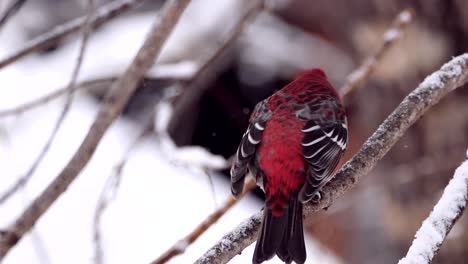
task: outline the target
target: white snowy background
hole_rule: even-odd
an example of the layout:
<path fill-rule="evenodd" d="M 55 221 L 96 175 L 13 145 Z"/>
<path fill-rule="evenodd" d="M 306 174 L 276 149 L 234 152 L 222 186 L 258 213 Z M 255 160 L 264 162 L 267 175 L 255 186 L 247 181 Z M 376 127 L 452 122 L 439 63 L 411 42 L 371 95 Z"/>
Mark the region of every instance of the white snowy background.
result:
<path fill-rule="evenodd" d="M 115 199 L 104 213 L 101 224 L 101 230 L 105 263 L 147 263 L 154 259 L 188 233 L 229 196 L 229 183 L 221 177 L 214 177 L 214 195 L 208 177 L 199 170 L 199 163 L 222 164 L 222 158 L 207 156 L 200 148 L 180 149 L 161 148 L 156 138 L 150 137 L 141 142 L 130 157 L 124 169 L 121 184 Z M 40 219 L 32 231 L 13 248 L 3 262 L 7 264 L 26 263 L 30 264 L 93 263 L 93 241 L 92 232 L 93 216 L 100 193 L 115 164 L 120 160 L 141 129 L 141 125 L 121 117 L 113 124 L 104 137 L 91 161 L 69 188 Z M 28 184 L 11 198 L 7 203 L 0 205 L 0 227 L 7 227 L 61 170 L 76 150 L 90 126 L 99 108 L 98 102 L 83 92 L 78 92 L 70 112 L 62 126 L 49 152 Z M 68 82 L 77 57 L 79 40 L 75 39 L 59 49 L 45 55 L 33 55 L 0 70 L 0 109 L 8 109 L 65 86 Z M 50 134 L 64 103 L 62 98 L 34 110 L 0 119 L 0 157 L 1 163 L 0 192 L 4 191 L 29 169 Z M 117 19 L 102 28 L 91 37 L 79 80 L 101 77 L 115 76 L 122 72 L 134 56 L 154 18 L 154 12 L 146 15 L 132 15 Z M 159 61 L 167 63 L 174 62 L 182 54 L 209 34 L 223 30 L 218 24 L 234 21 L 240 5 L 233 0 L 227 1 L 198 0 L 190 6 L 173 36 L 164 49 Z M 244 219 L 261 208 L 261 201 L 252 197 L 247 197 L 226 214 L 182 255 L 172 259 L 169 263 L 191 263 L 204 253 L 210 246 Z M 29 14 L 24 13 L 10 21 L 0 33 L 0 57 L 4 57 L 24 44 L 24 17 Z M 308 263 L 342 263 L 337 258 L 332 256 L 309 237 L 307 241 Z M 242 254 L 233 259 L 231 263 L 250 263 L 254 246 L 250 246 Z M 194 65 L 190 60 L 178 73 L 191 72 Z M 269 263 L 280 263 L 276 258 Z M 190 163 L 189 167 L 179 165 Z M 318 41 L 307 39 L 302 41 Z"/>

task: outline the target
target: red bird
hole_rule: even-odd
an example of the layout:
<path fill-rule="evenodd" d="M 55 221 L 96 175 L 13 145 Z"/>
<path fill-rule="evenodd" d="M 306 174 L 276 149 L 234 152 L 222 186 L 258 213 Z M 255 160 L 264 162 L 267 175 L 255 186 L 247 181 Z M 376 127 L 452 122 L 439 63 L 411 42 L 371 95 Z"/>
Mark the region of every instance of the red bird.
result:
<path fill-rule="evenodd" d="M 332 177 L 346 146 L 348 136 L 345 110 L 336 91 L 328 81 L 324 72 L 320 69 L 312 69 L 301 73 L 289 84 L 268 98 L 257 104 L 250 118 L 250 123 L 241 140 L 231 172 L 231 191 L 234 196 L 241 194 L 247 169 L 252 173 L 257 183 L 265 192 L 266 200 L 260 234 L 254 252 L 253 263 L 261 263 L 272 258 L 275 254 L 286 263 L 305 263 L 306 257 L 303 229 L 302 204 L 320 195 L 319 191 Z"/>

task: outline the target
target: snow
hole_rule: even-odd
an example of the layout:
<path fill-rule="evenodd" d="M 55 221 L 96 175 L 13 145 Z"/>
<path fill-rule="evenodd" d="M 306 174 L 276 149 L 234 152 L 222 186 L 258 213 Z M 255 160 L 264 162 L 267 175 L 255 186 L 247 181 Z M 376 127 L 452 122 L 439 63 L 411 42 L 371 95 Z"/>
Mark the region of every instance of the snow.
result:
<path fill-rule="evenodd" d="M 399 29 L 393 28 L 385 32 L 384 36 L 384 40 L 385 42 L 389 42 L 393 41 L 400 36 L 401 31 Z"/>
<path fill-rule="evenodd" d="M 157 136 L 148 138 L 134 150 L 122 174 L 122 180 L 116 198 L 104 213 L 100 226 L 103 243 L 104 263 L 148 263 L 186 235 L 214 210 L 212 190 L 205 171 L 228 166 L 225 159 L 197 146 L 177 148 L 164 132 L 171 113 L 170 104 L 159 104 L 156 125 Z M 121 117 L 111 127 L 104 137 L 91 161 L 68 189 L 37 222 L 32 233 L 25 236 L 4 259 L 4 264 L 67 263 L 93 263 L 93 218 L 98 199 L 108 177 L 129 148 L 141 126 Z M 71 110 L 48 153 L 27 186 L 4 204 L 0 205 L 0 228 L 4 228 L 19 215 L 29 202 L 41 192 L 61 170 L 76 150 L 90 127 L 99 108 L 94 99 L 88 97 L 83 93 L 77 93 Z M 69 80 L 78 49 L 78 41 L 72 41 L 52 53 L 31 56 L 0 70 L 0 108 L 8 109 L 65 86 Z M 166 68 L 151 68 L 149 76 L 191 76 L 199 66 L 194 62 L 198 53 L 193 51 L 207 38 L 225 27 L 219 21 L 231 21 L 239 8 L 239 0 L 218 1 L 198 0 L 188 8 L 185 21 L 178 25 L 178 32 L 172 36 L 159 60 Z M 2 161 L 2 176 L 0 180 L 1 193 L 29 168 L 50 134 L 64 102 L 60 99 L 20 115 L 0 119 L 0 157 Z M 117 19 L 90 37 L 90 41 L 79 80 L 116 76 L 124 70 L 140 45 L 155 15 L 149 14 Z M 226 233 L 262 206 L 260 201 L 248 196 L 241 201 L 193 244 L 189 246 L 184 254 L 173 259 L 169 263 L 190 263 L 199 257 Z M 16 49 L 22 41 L 21 29 L 13 20 L 1 32 L 0 52 L 3 56 Z M 323 263 L 341 263 L 328 252 L 324 253 L 311 238 L 307 238 L 308 263 L 314 263 L 323 256 Z M 212 177 L 218 205 L 230 194 L 229 182 L 221 177 Z M 231 262 L 244 263 L 250 262 L 253 251 L 253 244 Z M 277 259 L 269 263 L 280 263 Z"/>
<path fill-rule="evenodd" d="M 412 15 L 410 11 L 408 10 L 406 10 L 401 13 L 400 14 L 398 18 L 398 20 L 404 23 L 407 23 L 411 21 L 412 17 Z"/>
<path fill-rule="evenodd" d="M 401 33 L 401 27 L 397 27 L 395 26 L 385 32 L 384 37 L 384 41 L 386 42 L 390 42 L 400 37 Z M 406 11 L 401 12 L 398 17 L 397 20 L 399 25 L 403 25 L 406 24 L 410 22 L 412 18 L 412 13 L 408 10 L 404 10 Z"/>
<path fill-rule="evenodd" d="M 446 63 L 442 66 L 440 71 L 437 71 L 426 77 L 420 86 L 423 87 L 434 87 L 434 88 L 443 86 L 448 79 L 457 79 L 462 75 L 464 66 L 468 60 L 468 53 L 459 56 Z"/>
<path fill-rule="evenodd" d="M 166 132 L 173 112 L 173 110 L 172 105 L 167 100 L 163 100 L 156 106 L 155 115 L 154 125 L 155 127 L 154 129 L 157 134 L 162 134 Z"/>
<path fill-rule="evenodd" d="M 159 67 L 154 67 L 147 72 L 146 77 L 155 78 L 162 78 L 185 79 L 189 79 L 195 74 L 199 67 L 197 63 L 192 61 L 183 61 L 178 63 L 168 64 L 164 64 L 157 66 Z"/>
<path fill-rule="evenodd" d="M 175 247 L 177 251 L 182 252 L 184 252 L 190 245 L 185 239 L 181 239 L 183 240 L 179 240 L 176 244 L 175 242 Z"/>
<path fill-rule="evenodd" d="M 420 228 L 415 235 L 415 239 L 408 251 L 407 256 L 399 261 L 399 264 L 411 264 L 430 263 L 432 259 L 446 237 L 452 226 L 454 221 L 460 216 L 466 206 L 468 198 L 468 161 L 464 161 L 455 172 L 454 176 L 445 189 L 442 196 Z"/>

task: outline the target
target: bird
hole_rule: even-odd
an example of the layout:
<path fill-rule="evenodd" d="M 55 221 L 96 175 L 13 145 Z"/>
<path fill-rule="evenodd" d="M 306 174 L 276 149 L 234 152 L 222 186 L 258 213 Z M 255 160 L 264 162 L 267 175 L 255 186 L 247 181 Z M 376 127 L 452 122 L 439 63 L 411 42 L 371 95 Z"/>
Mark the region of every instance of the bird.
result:
<path fill-rule="evenodd" d="M 328 80 L 324 70 L 317 68 L 300 72 L 290 83 L 256 105 L 250 117 L 248 127 L 241 140 L 230 171 L 231 179 L 231 193 L 237 198 L 243 191 L 245 178 L 249 170 L 257 185 L 265 192 L 265 204 L 261 226 L 254 253 L 252 263 L 259 264 L 272 258 L 275 254 L 285 263 L 304 263 L 307 257 L 304 240 L 303 221 L 303 203 L 320 200 L 320 190 L 332 179 L 346 148 L 348 139 L 348 127 L 345 109 L 337 92 Z"/>

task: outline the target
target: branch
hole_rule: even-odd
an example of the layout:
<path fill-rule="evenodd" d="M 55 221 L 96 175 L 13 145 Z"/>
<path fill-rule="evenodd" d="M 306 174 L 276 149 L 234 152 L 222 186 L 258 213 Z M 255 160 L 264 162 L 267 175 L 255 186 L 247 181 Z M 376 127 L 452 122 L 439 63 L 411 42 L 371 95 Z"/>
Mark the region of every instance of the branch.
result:
<path fill-rule="evenodd" d="M 102 246 L 102 235 L 100 231 L 101 218 L 104 212 L 108 207 L 110 203 L 114 200 L 121 183 L 123 169 L 127 163 L 136 147 L 142 142 L 144 138 L 151 134 L 153 130 L 153 122 L 149 122 L 140 132 L 134 140 L 120 161 L 115 165 L 111 174 L 106 181 L 105 185 L 99 197 L 97 205 L 94 213 L 93 224 L 94 259 L 94 264 L 100 264 L 104 263 L 104 254 Z"/>
<path fill-rule="evenodd" d="M 16 182 L 0 196 L 0 204 L 5 202 L 15 193 L 20 189 L 27 184 L 46 155 L 50 148 L 61 126 L 71 107 L 72 101 L 73 101 L 77 78 L 81 68 L 91 29 L 89 23 L 92 16 L 95 10 L 94 0 L 89 0 L 89 5 L 85 23 L 84 22 L 82 30 L 83 32 L 83 36 L 80 45 L 79 52 L 71 78 L 65 90 L 67 91 L 67 97 L 64 105 L 50 135 L 42 149 L 32 165 L 24 175 L 20 176 Z"/>
<path fill-rule="evenodd" d="M 20 8 L 25 4 L 26 0 L 15 0 L 15 2 L 9 6 L 7 8 L 4 14 L 1 16 L 0 21 L 0 29 L 4 26 L 8 19 L 10 18 L 19 11 Z"/>
<path fill-rule="evenodd" d="M 322 199 L 316 204 L 309 203 L 305 205 L 305 211 L 306 218 L 314 212 L 330 207 L 332 202 L 358 183 L 361 177 L 367 174 L 416 121 L 428 110 L 445 96 L 452 91 L 468 82 L 468 52 L 455 58 L 441 67 L 441 69 L 428 76 L 418 87 L 405 98 L 389 117 L 384 121 L 373 135 L 366 141 L 362 147 L 339 171 L 336 175 L 322 190 Z M 194 263 L 226 263 L 231 259 L 256 240 L 261 220 L 261 211 L 257 213 L 239 225 L 232 231 L 226 235 Z"/>
<path fill-rule="evenodd" d="M 60 25 L 28 42 L 25 47 L 11 55 L 1 60 L 0 61 L 0 69 L 20 59 L 33 52 L 43 50 L 52 46 L 58 42 L 80 31 L 86 20 L 86 16 L 84 16 L 73 20 L 64 24 Z M 95 14 L 92 18 L 90 23 L 92 28 L 94 29 L 114 18 L 133 9 L 143 2 L 145 0 L 122 0 L 120 1 L 114 1 L 101 7 L 96 10 Z"/>
<path fill-rule="evenodd" d="M 183 91 L 179 98 L 174 105 L 174 111 L 169 124 L 168 131 L 176 143 L 180 143 L 175 133 L 181 129 L 187 130 L 187 122 L 181 122 L 193 109 L 194 104 L 196 104 L 205 90 L 209 87 L 209 83 L 215 78 L 216 74 L 220 72 L 222 68 L 223 59 L 235 41 L 244 30 L 244 29 L 251 21 L 264 7 L 264 0 L 256 0 L 252 1 L 243 1 L 250 4 L 246 11 L 232 30 L 228 33 L 226 38 L 222 40 L 218 48 L 208 55 L 204 63 L 192 79 L 184 86 Z"/>
<path fill-rule="evenodd" d="M 361 65 L 361 66 L 350 74 L 347 79 L 346 82 L 340 90 L 340 94 L 348 94 L 364 83 L 369 77 L 376 67 L 378 63 L 383 57 L 403 34 L 403 32 L 409 23 L 411 23 L 413 16 L 412 12 L 408 8 L 398 14 L 391 27 L 384 33 L 383 37 L 383 41 L 381 45 L 375 54 L 367 58 Z"/>
<path fill-rule="evenodd" d="M 468 160 L 465 160 L 456 170 L 453 178 L 445 188 L 442 196 L 433 209 L 429 216 L 424 222 L 416 234 L 411 246 L 408 251 L 407 255 L 398 262 L 398 264 L 407 264 L 416 263 L 420 264 L 427 263 L 431 263 L 432 259 L 437 253 L 448 234 L 453 226 L 462 214 L 466 206 L 468 199 Z M 468 159 L 468 150 L 467 157 Z"/>
<path fill-rule="evenodd" d="M 81 145 L 70 161 L 60 173 L 32 203 L 7 230 L 1 232 L 0 241 L 0 261 L 9 251 L 32 227 L 36 222 L 48 209 L 54 202 L 69 186 L 75 179 L 91 158 L 104 134 L 112 123 L 118 117 L 128 100 L 135 90 L 139 81 L 154 62 L 167 38 L 172 31 L 183 11 L 190 1 L 188 0 L 171 0 L 166 2 L 162 10 L 162 16 L 158 16 L 138 53 L 123 75 L 115 82 L 105 96 L 101 109 Z"/>
<path fill-rule="evenodd" d="M 8 109 L 4 109 L 0 110 L 0 118 L 2 118 L 11 115 L 18 115 L 48 103 L 51 101 L 56 99 L 63 95 L 67 94 L 71 90 L 75 91 L 80 90 L 107 89 L 110 85 L 118 79 L 115 75 L 111 77 L 104 77 L 83 81 L 71 88 L 67 86 L 48 93 L 23 104 L 12 107 Z M 155 69 L 154 72 L 145 74 L 145 80 L 157 80 L 163 82 L 184 82 L 193 77 L 193 73 L 189 72 L 181 74 L 178 72 L 170 69 L 182 64 L 186 64 L 190 62 L 178 62 L 180 63 L 168 64 L 158 64 Z"/>
<path fill-rule="evenodd" d="M 236 204 L 238 200 L 243 197 L 253 189 L 256 185 L 252 178 L 253 177 L 249 177 L 246 182 L 244 190 L 241 196 L 237 199 L 230 196 L 226 199 L 222 206 L 215 211 L 211 214 L 203 221 L 192 231 L 186 236 L 182 239 L 177 242 L 169 249 L 150 264 L 164 264 L 172 258 L 176 256 L 184 253 L 187 247 L 193 243 L 199 237 L 210 227 L 215 223 L 229 210 Z"/>
<path fill-rule="evenodd" d="M 117 79 L 112 77 L 110 78 L 105 78 L 92 80 L 88 81 L 84 81 L 78 84 L 71 88 L 68 86 L 49 93 L 25 103 L 8 109 L 0 110 L 0 118 L 2 118 L 11 115 L 18 115 L 37 107 L 44 105 L 57 98 L 70 92 L 73 92 L 79 89 L 92 89 L 98 87 L 104 87 L 109 86 Z"/>

